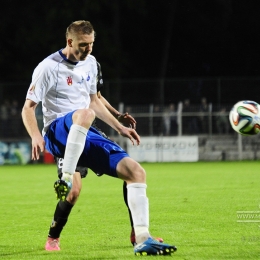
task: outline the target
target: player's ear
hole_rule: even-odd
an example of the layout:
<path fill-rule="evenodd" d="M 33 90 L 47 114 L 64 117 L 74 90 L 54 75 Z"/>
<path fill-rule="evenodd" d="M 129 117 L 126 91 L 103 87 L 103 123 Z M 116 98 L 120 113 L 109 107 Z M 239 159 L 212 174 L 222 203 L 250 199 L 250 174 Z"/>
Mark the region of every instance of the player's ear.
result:
<path fill-rule="evenodd" d="M 68 39 L 67 42 L 69 47 L 72 47 L 72 42 L 73 40 L 72 39 Z"/>

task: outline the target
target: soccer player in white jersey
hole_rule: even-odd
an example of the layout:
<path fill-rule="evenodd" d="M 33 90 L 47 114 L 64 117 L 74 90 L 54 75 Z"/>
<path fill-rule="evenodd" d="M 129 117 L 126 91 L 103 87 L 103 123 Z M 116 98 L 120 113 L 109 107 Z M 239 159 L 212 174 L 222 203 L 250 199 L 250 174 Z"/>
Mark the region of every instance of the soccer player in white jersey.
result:
<path fill-rule="evenodd" d="M 140 143 L 140 138 L 134 129 L 126 127 L 116 120 L 101 102 L 97 96 L 96 80 L 97 70 L 95 57 L 90 55 L 95 38 L 95 32 L 90 22 L 82 20 L 71 23 L 68 27 L 66 33 L 66 47 L 49 56 L 37 65 L 33 73 L 32 79 L 22 111 L 23 122 L 32 140 L 32 160 L 39 160 L 39 155 L 45 148 L 56 157 L 64 158 L 62 179 L 67 182 L 70 188 L 81 187 L 81 177 L 74 174 L 77 164 L 87 167 L 97 173 L 106 174 L 112 177 L 119 178 L 127 182 L 128 198 L 128 203 L 133 219 L 137 245 L 134 248 L 134 254 L 139 255 L 164 255 L 170 254 L 177 250 L 175 246 L 159 242 L 152 238 L 149 231 L 149 210 L 148 199 L 146 195 L 146 173 L 139 163 L 132 159 L 120 146 L 105 138 L 91 126 L 93 120 L 97 117 L 109 125 L 121 135 L 130 139 L 133 145 Z M 41 134 L 38 128 L 35 113 L 35 108 L 41 101 L 44 119 L 44 127 Z M 70 212 L 72 206 L 65 201 L 63 211 Z M 59 240 L 54 239 L 50 242 L 59 244 Z"/>
<path fill-rule="evenodd" d="M 63 212 L 64 199 L 74 207 L 75 203 L 77 197 L 79 197 L 80 191 L 79 189 L 75 190 L 76 189 L 69 190 L 66 182 L 61 180 L 62 176 L 63 158 L 55 158 L 55 162 L 56 161 L 59 180 L 57 180 L 54 184 L 55 191 L 59 200 L 54 213 L 53 222 L 51 222 L 56 224 L 50 226 L 48 237 L 50 239 L 46 242 L 45 249 L 49 251 L 58 250 L 60 249 L 57 242 L 53 243 L 53 240 L 57 241 L 58 240 L 63 229 L 67 222 L 70 212 Z M 129 114 L 127 112 L 122 114 L 112 106 L 110 104 L 101 94 L 101 90 L 104 86 L 103 81 L 101 67 L 97 61 L 98 76 L 97 74 L 97 92 L 98 96 L 104 105 L 117 120 L 127 127 L 136 128 L 136 120 Z M 123 185 L 123 195 L 124 201 L 127 207 L 129 215 L 131 228 L 130 237 L 130 241 L 133 246 L 136 245 L 135 236 L 132 217 L 131 212 L 128 205 L 127 196 L 127 190 L 126 183 L 124 180 Z M 85 178 L 88 172 L 88 168 L 77 165 L 76 172 L 75 174 L 80 174 L 81 178 Z M 106 134 L 97 126 L 96 119 L 91 125 L 98 130 L 105 138 L 108 138 Z M 163 242 L 163 239 L 157 236 L 156 240 Z M 74 195 L 68 195 L 69 191 Z M 103 175 L 97 174 L 98 177 Z"/>

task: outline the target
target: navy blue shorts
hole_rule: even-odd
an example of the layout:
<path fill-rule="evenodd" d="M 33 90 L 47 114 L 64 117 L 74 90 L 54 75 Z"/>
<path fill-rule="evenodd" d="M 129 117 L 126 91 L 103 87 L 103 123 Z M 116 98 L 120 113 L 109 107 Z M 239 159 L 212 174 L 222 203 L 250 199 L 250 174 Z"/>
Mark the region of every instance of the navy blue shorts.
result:
<path fill-rule="evenodd" d="M 119 161 L 125 157 L 129 157 L 129 155 L 118 145 L 112 141 L 103 137 L 95 128 L 91 127 L 90 128 L 87 135 L 84 149 L 82 154 L 79 159 L 78 164 L 83 167 L 88 167 L 93 171 L 98 174 L 106 174 L 114 177 L 118 177 L 116 172 L 116 168 Z M 52 122 L 49 128 L 44 137 L 46 148 L 52 155 L 60 158 L 64 158 L 65 148 L 69 131 L 72 124 L 72 118 L 73 112 L 69 113 L 63 117 L 59 118 Z"/>

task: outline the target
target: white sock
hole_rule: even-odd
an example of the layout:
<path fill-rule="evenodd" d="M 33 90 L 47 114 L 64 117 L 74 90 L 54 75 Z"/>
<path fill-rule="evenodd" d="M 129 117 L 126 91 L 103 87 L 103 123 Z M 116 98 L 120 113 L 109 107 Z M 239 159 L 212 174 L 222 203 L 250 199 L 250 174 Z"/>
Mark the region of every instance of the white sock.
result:
<path fill-rule="evenodd" d="M 134 183 L 127 185 L 128 193 L 128 204 L 131 211 L 132 216 L 134 225 L 136 240 L 138 244 L 143 242 L 144 241 L 150 236 L 148 228 L 149 228 L 149 203 L 148 199 L 146 195 L 146 191 L 147 185 L 142 183 Z"/>
<path fill-rule="evenodd" d="M 75 172 L 76 166 L 85 146 L 86 136 L 88 131 L 89 130 L 81 126 L 74 124 L 73 124 L 70 129 L 68 136 L 67 141 L 64 158 L 62 172 L 66 174 L 74 174 Z"/>

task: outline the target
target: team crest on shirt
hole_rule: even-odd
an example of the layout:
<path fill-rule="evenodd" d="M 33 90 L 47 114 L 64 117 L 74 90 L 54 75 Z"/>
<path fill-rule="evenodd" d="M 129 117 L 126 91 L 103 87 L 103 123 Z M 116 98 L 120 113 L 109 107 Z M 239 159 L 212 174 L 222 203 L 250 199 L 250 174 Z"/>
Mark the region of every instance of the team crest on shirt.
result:
<path fill-rule="evenodd" d="M 67 83 L 70 87 L 72 84 L 72 76 L 68 76 L 70 77 L 67 77 Z"/>

